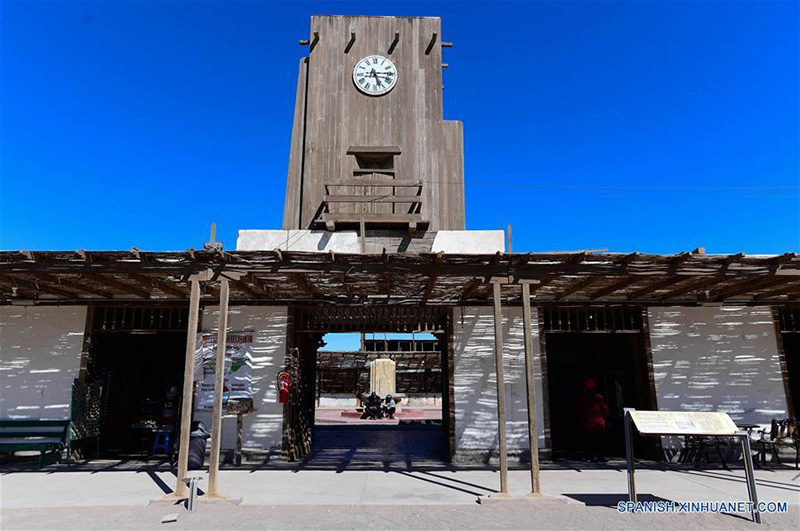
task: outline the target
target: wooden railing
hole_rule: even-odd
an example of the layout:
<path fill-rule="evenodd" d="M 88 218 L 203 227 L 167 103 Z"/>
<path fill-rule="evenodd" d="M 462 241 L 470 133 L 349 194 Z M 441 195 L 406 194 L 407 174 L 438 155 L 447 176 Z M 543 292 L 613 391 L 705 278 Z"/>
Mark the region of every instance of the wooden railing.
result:
<path fill-rule="evenodd" d="M 421 214 L 423 183 L 415 181 L 394 179 L 394 170 L 370 169 L 355 170 L 353 177 L 349 179 L 324 183 L 325 193 L 316 218 L 316 222 L 325 225 L 328 230 L 335 230 L 336 225 L 350 225 L 361 224 L 377 226 L 406 225 L 414 229 L 419 224 L 424 223 Z"/>

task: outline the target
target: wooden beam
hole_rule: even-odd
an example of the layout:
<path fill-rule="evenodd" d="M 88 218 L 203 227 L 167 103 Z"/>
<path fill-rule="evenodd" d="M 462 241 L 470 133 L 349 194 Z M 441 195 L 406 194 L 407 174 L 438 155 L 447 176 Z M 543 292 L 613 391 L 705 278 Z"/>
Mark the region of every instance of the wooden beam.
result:
<path fill-rule="evenodd" d="M 251 297 L 255 298 L 259 298 L 263 297 L 266 293 L 260 292 L 252 287 L 244 280 L 229 280 L 230 284 L 246 293 Z"/>
<path fill-rule="evenodd" d="M 655 291 L 666 288 L 675 284 L 691 278 L 691 277 L 670 276 L 669 278 L 654 282 L 642 288 L 628 296 L 628 300 L 635 300 L 640 298 Z"/>
<path fill-rule="evenodd" d="M 531 287 L 531 293 L 534 293 L 544 287 L 547 286 L 557 280 L 561 276 L 557 275 L 549 275 L 543 279 L 537 284 L 533 284 Z"/>
<path fill-rule="evenodd" d="M 783 295 L 791 295 L 796 293 L 800 294 L 800 283 L 792 283 L 775 289 L 754 293 L 754 298 L 758 299 L 775 297 Z"/>
<path fill-rule="evenodd" d="M 113 293 L 82 283 L 44 273 L 30 273 L 30 275 L 41 280 L 57 286 L 61 286 L 78 291 L 79 294 L 84 294 L 88 293 L 107 298 L 113 298 Z"/>
<path fill-rule="evenodd" d="M 430 297 L 434 289 L 439 277 L 434 273 L 433 275 L 429 276 L 423 295 L 423 301 L 427 301 Z"/>
<path fill-rule="evenodd" d="M 383 180 L 351 178 L 351 179 L 326 182 L 324 186 L 329 187 L 335 186 L 339 187 L 362 186 L 379 187 L 402 188 L 420 188 L 424 185 L 419 181 L 407 180 L 399 180 L 387 179 Z M 376 173 L 384 170 L 374 170 Z"/>
<path fill-rule="evenodd" d="M 769 259 L 770 263 L 777 264 L 781 264 L 789 262 L 793 260 L 798 256 L 797 253 L 790 252 L 788 253 L 784 253 L 773 258 Z"/>
<path fill-rule="evenodd" d="M 77 294 L 50 286 L 26 280 L 19 279 L 5 275 L 0 275 L 0 282 L 8 284 L 12 286 L 16 286 L 29 289 L 37 293 L 45 293 L 60 296 L 69 299 L 73 299 L 78 297 Z"/>
<path fill-rule="evenodd" d="M 186 292 L 176 287 L 171 285 L 164 279 L 152 277 L 138 273 L 129 273 L 128 276 L 133 279 L 146 283 L 158 289 L 163 292 L 179 298 L 185 299 L 187 296 Z"/>
<path fill-rule="evenodd" d="M 322 294 L 318 288 L 311 283 L 305 274 L 301 273 L 294 273 L 290 275 L 295 281 L 301 289 L 314 298 L 321 298 Z"/>
<path fill-rule="evenodd" d="M 538 434 L 536 418 L 536 395 L 535 372 L 533 345 L 532 314 L 530 300 L 530 283 L 522 283 L 523 324 L 526 377 L 528 431 L 531 457 L 531 494 L 540 496 L 540 477 L 538 447 Z"/>
<path fill-rule="evenodd" d="M 117 289 L 126 293 L 133 294 L 146 299 L 150 297 L 150 292 L 123 282 L 106 275 L 96 274 L 87 274 L 85 276 L 93 281 L 111 288 Z"/>
<path fill-rule="evenodd" d="M 496 380 L 497 392 L 498 433 L 500 461 L 500 487 L 499 497 L 510 497 L 508 485 L 508 471 L 506 437 L 506 409 L 505 386 L 503 363 L 503 341 L 501 299 L 501 287 L 500 283 L 493 283 L 493 290 L 495 349 Z"/>
<path fill-rule="evenodd" d="M 721 301 L 745 293 L 754 291 L 772 286 L 786 283 L 789 277 L 781 277 L 769 276 L 767 277 L 749 278 L 730 287 L 710 294 L 710 298 L 714 300 Z"/>
<path fill-rule="evenodd" d="M 433 32 L 432 35 L 431 39 L 425 51 L 425 55 L 429 55 L 431 52 L 437 40 L 438 34 L 437 32 Z"/>
<path fill-rule="evenodd" d="M 224 389 L 225 361 L 228 327 L 229 289 L 229 280 L 223 277 L 220 281 L 220 301 L 217 334 L 212 420 L 211 440 L 212 440 L 209 470 L 209 487 L 204 497 L 213 498 L 228 498 L 219 491 L 218 479 L 220 459 L 221 455 L 223 390 Z"/>
<path fill-rule="evenodd" d="M 574 253 L 570 254 L 565 262 L 572 264 L 577 264 L 583 262 L 589 254 L 585 251 Z"/>
<path fill-rule="evenodd" d="M 483 283 L 482 279 L 478 278 L 474 278 L 467 282 L 461 295 L 460 300 L 468 300 L 474 293 Z"/>
<path fill-rule="evenodd" d="M 386 194 L 384 195 L 325 195 L 323 201 L 327 203 L 408 203 L 421 203 L 423 199 L 419 196 L 397 196 Z"/>
<path fill-rule="evenodd" d="M 608 286 L 594 292 L 589 295 L 589 299 L 592 300 L 608 295 L 625 288 L 641 280 L 641 277 L 637 277 L 633 277 L 623 278 L 623 279 L 615 282 Z"/>
<path fill-rule="evenodd" d="M 662 300 L 673 298 L 695 291 L 705 289 L 717 284 L 731 279 L 731 277 L 719 275 L 719 276 L 708 277 L 699 279 L 681 287 L 668 292 L 661 296 Z"/>
<path fill-rule="evenodd" d="M 184 371 L 181 413 L 181 418 L 177 472 L 177 481 L 175 491 L 167 497 L 176 498 L 185 498 L 187 494 L 187 485 L 183 482 L 188 470 L 188 459 L 192 414 L 192 408 L 194 388 L 194 375 L 195 355 L 198 327 L 200 294 L 199 281 L 193 280 L 191 281 L 187 337 L 184 364 Z"/>
<path fill-rule="evenodd" d="M 592 284 L 597 282 L 601 277 L 586 277 L 588 278 L 581 279 L 571 284 L 565 289 L 555 295 L 554 299 L 559 300 L 567 297 L 582 290 Z"/>
<path fill-rule="evenodd" d="M 396 213 L 376 214 L 340 213 L 326 213 L 321 214 L 317 222 L 325 224 L 330 221 L 337 223 L 354 223 L 358 222 L 363 218 L 364 221 L 371 224 L 378 223 L 392 223 L 407 224 L 413 221 L 421 224 L 423 221 L 421 214 Z"/>

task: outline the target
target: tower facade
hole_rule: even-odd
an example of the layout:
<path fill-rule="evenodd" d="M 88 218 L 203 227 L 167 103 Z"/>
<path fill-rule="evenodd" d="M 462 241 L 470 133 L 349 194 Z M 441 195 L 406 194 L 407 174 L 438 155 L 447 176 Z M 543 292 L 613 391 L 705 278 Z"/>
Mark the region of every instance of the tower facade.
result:
<path fill-rule="evenodd" d="M 301 60 L 299 71 L 283 223 L 283 229 L 304 229 L 325 228 L 331 231 L 356 228 L 421 231 L 460 230 L 465 228 L 464 193 L 463 128 L 461 122 L 443 120 L 441 23 L 438 17 L 410 17 L 314 16 L 311 20 L 308 56 Z"/>

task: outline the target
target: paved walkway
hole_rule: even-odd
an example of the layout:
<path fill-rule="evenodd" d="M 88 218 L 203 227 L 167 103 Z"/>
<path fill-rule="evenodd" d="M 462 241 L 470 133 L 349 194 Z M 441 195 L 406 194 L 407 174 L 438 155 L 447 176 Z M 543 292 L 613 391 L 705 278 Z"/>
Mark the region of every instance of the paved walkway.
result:
<path fill-rule="evenodd" d="M 232 497 L 242 499 L 241 505 L 215 502 L 200 502 L 198 512 L 192 514 L 161 500 L 175 485 L 175 475 L 164 466 L 131 467 L 130 463 L 94 462 L 87 465 L 53 466 L 37 469 L 0 472 L 0 529 L 167 529 L 160 521 L 167 513 L 178 513 L 179 521 L 168 526 L 178 529 L 250 528 L 343 529 L 480 529 L 675 528 L 699 529 L 749 527 L 746 515 L 676 514 L 633 515 L 616 513 L 616 502 L 626 499 L 626 473 L 622 462 L 590 469 L 546 464 L 541 476 L 543 488 L 552 498 L 544 501 L 478 505 L 476 499 L 483 499 L 499 487 L 499 473 L 490 469 L 456 469 L 449 467 L 399 467 L 392 465 L 365 470 L 305 469 L 301 467 L 224 469 L 220 476 L 221 489 Z M 732 501 L 748 499 L 742 470 L 650 469 L 637 471 L 639 491 L 643 500 L 702 501 Z M 789 502 L 790 514 L 764 515 L 765 522 L 779 528 L 800 528 L 800 470 L 786 468 L 756 471 L 760 500 Z M 509 483 L 513 495 L 521 497 L 529 491 L 529 471 L 511 470 Z M 284 525 L 283 516 L 291 518 L 291 525 Z"/>
<path fill-rule="evenodd" d="M 764 515 L 764 526 L 758 527 L 742 516 L 721 514 L 619 514 L 615 509 L 601 506 L 566 505 L 558 500 L 532 503 L 521 503 L 487 506 L 473 505 L 427 505 L 341 506 L 287 505 L 279 506 L 237 506 L 224 503 L 200 505 L 195 513 L 160 505 L 133 507 L 69 508 L 35 510 L 21 509 L 0 512 L 0 527 L 5 530 L 18 529 L 56 529 L 60 530 L 111 529 L 203 530 L 208 529 L 302 529 L 325 530 L 335 529 L 384 530 L 402 529 L 417 530 L 475 530 L 494 529 L 517 530 L 548 529 L 581 530 L 610 529 L 670 529 L 693 530 L 724 529 L 798 529 L 797 505 L 789 514 Z M 162 519 L 168 513 L 177 514 L 177 522 L 162 524 Z"/>
<path fill-rule="evenodd" d="M 253 505 L 387 505 L 474 504 L 477 498 L 486 496 L 499 488 L 499 474 L 493 470 L 424 469 L 388 467 L 384 469 L 338 471 L 334 470 L 274 469 L 227 469 L 220 472 L 220 484 L 222 491 Z M 175 485 L 175 474 L 165 468 L 127 470 L 114 467 L 52 467 L 36 470 L 1 473 L 0 478 L 0 505 L 3 509 L 48 507 L 144 505 L 172 491 Z M 705 501 L 748 500 L 742 470 L 647 469 L 637 471 L 637 483 L 640 493 L 657 498 L 678 501 L 698 500 Z M 611 466 L 591 469 L 560 468 L 543 470 L 541 474 L 542 488 L 547 494 L 560 496 L 591 505 L 610 505 L 626 496 L 626 473 L 623 466 Z M 800 504 L 800 471 L 787 468 L 756 471 L 759 499 L 784 502 Z M 512 470 L 509 475 L 510 491 L 520 497 L 529 491 L 529 473 L 523 470 Z M 201 485 L 207 485 L 207 477 L 204 473 Z"/>

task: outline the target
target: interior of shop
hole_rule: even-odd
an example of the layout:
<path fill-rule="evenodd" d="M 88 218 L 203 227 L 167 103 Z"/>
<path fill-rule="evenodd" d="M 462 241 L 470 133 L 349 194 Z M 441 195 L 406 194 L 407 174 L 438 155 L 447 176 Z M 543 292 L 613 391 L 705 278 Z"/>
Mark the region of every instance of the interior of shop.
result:
<path fill-rule="evenodd" d="M 550 426 L 554 457 L 582 459 L 595 455 L 619 457 L 625 455 L 623 420 L 623 408 L 630 407 L 641 409 L 649 409 L 649 389 L 643 339 L 641 333 L 598 333 L 575 332 L 571 333 L 548 333 L 546 339 L 547 384 L 549 396 Z M 592 436 L 587 428 L 587 396 L 601 395 L 608 408 L 604 433 L 600 436 Z M 587 391 L 587 379 L 595 383 L 593 389 Z M 645 448 L 637 449 L 637 455 L 643 455 Z"/>
<path fill-rule="evenodd" d="M 96 441 L 90 446 L 101 456 L 143 458 L 171 456 L 177 439 L 181 401 L 186 340 L 186 324 L 184 312 L 178 309 L 138 308 L 95 309 L 95 326 L 92 334 L 90 359 L 85 380 L 77 389 L 98 389 L 91 399 L 97 404 L 74 408 L 73 417 L 90 415 L 95 411 Z M 80 425 L 84 419 L 74 417 L 73 421 Z"/>

